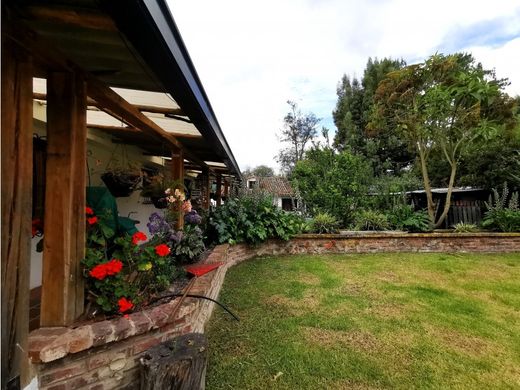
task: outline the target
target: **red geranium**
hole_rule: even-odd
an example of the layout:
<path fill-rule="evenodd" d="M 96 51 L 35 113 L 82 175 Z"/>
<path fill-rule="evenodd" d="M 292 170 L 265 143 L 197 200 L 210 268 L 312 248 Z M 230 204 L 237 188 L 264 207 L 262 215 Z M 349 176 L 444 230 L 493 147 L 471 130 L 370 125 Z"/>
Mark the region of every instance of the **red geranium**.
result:
<path fill-rule="evenodd" d="M 120 313 L 123 313 L 127 311 L 132 309 L 134 306 L 134 304 L 129 300 L 128 300 L 124 297 L 123 297 L 118 300 L 119 310 Z"/>
<path fill-rule="evenodd" d="M 87 218 L 87 221 L 89 225 L 93 225 L 93 224 L 97 223 L 98 219 L 98 217 L 94 216 L 92 217 Z"/>
<path fill-rule="evenodd" d="M 123 265 L 121 261 L 117 259 L 113 259 L 108 262 L 99 264 L 94 267 L 89 273 L 90 276 L 99 280 L 103 280 L 106 276 L 110 276 L 119 273 L 122 269 Z"/>
<path fill-rule="evenodd" d="M 87 206 L 86 208 L 85 206 L 85 213 L 88 215 L 93 215 L 94 213 L 93 209 Z"/>
<path fill-rule="evenodd" d="M 136 245 L 141 241 L 146 241 L 147 237 L 144 233 L 140 232 L 137 232 L 133 234 L 132 239 L 133 244 Z"/>
<path fill-rule="evenodd" d="M 155 247 L 155 251 L 157 255 L 162 256 L 160 257 L 165 256 L 169 254 L 171 250 L 170 249 L 166 244 L 160 244 Z"/>
<path fill-rule="evenodd" d="M 103 280 L 107 275 L 107 270 L 105 266 L 105 264 L 97 264 L 89 273 L 89 275 L 99 280 Z"/>
<path fill-rule="evenodd" d="M 105 264 L 105 268 L 108 276 L 109 275 L 114 275 L 118 273 L 122 270 L 123 264 L 119 259 L 113 259 L 106 263 Z"/>

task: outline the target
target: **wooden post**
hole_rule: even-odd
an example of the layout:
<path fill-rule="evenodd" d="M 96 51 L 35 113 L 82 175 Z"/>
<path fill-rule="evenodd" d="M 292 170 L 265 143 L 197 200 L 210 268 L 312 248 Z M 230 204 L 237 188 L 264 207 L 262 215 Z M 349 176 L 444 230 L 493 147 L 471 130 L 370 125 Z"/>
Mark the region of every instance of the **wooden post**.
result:
<path fill-rule="evenodd" d="M 48 80 L 47 133 L 48 145 L 47 156 L 43 267 L 41 313 L 41 326 L 63 326 L 71 323 L 83 312 L 83 281 L 81 275 L 81 261 L 84 256 L 85 236 L 85 222 L 86 138 L 86 83 L 71 73 L 49 73 Z"/>
<path fill-rule="evenodd" d="M 1 312 L 1 335 L 2 339 L 1 356 L 1 376 L 2 388 L 19 375 L 22 389 L 29 383 L 29 365 L 27 353 L 27 341 L 29 326 L 29 288 L 32 205 L 32 136 L 33 130 L 32 75 L 32 63 L 29 55 L 9 40 L 2 37 L 1 89 L 1 216 L 2 231 L 1 238 L 1 297 L 2 301 Z"/>
<path fill-rule="evenodd" d="M 224 182 L 224 196 L 226 200 L 227 201 L 229 197 L 229 181 L 227 178 Z"/>
<path fill-rule="evenodd" d="M 202 205 L 203 209 L 208 210 L 209 210 L 211 202 L 210 201 L 210 190 L 211 192 L 210 183 L 210 178 L 209 171 L 205 170 L 203 170 L 202 175 Z"/>
<path fill-rule="evenodd" d="M 171 168 L 172 180 L 179 180 L 184 186 L 184 165 L 183 150 L 179 148 L 179 150 L 172 152 Z M 182 229 L 184 225 L 184 218 L 181 212 L 177 222 L 177 229 Z"/>
<path fill-rule="evenodd" d="M 205 378 L 208 356 L 208 343 L 204 334 L 196 333 L 189 333 L 158 345 L 145 352 L 141 360 L 141 373 L 140 390 L 180 390 L 184 389 L 197 390 L 201 390 L 205 388 Z"/>
<path fill-rule="evenodd" d="M 221 174 L 217 174 L 216 189 L 216 201 L 217 207 L 221 206 L 222 200 L 222 178 Z"/>

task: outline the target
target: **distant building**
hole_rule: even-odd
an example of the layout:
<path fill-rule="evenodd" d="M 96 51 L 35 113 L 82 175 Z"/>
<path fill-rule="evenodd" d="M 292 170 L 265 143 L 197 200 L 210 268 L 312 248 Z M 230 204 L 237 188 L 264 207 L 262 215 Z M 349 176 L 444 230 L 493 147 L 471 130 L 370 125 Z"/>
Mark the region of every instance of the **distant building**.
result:
<path fill-rule="evenodd" d="M 280 208 L 287 211 L 294 211 L 300 207 L 298 196 L 292 187 L 288 179 L 283 177 L 277 176 L 264 177 L 256 176 L 250 176 L 246 178 L 245 184 L 248 191 L 254 191 L 256 190 L 265 192 L 273 196 L 273 203 Z"/>

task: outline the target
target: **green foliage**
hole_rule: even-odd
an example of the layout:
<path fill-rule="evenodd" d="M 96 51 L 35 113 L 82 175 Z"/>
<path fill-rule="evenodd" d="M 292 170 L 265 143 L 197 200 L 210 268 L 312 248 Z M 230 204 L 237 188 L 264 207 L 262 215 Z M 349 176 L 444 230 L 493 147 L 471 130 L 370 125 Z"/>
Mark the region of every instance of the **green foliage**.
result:
<path fill-rule="evenodd" d="M 191 224 L 186 224 L 180 234 L 181 236 L 180 240 L 173 244 L 173 252 L 176 257 L 176 261 L 182 263 L 192 263 L 197 260 L 200 255 L 204 252 L 205 248 L 203 240 L 203 233 L 199 226 Z"/>
<path fill-rule="evenodd" d="M 314 233 L 323 234 L 327 234 L 336 233 L 338 230 L 338 222 L 335 217 L 327 213 L 318 213 L 313 217 L 311 224 L 311 231 Z"/>
<path fill-rule="evenodd" d="M 373 107 L 373 97 L 379 83 L 390 72 L 402 68 L 406 63 L 402 60 L 396 60 L 385 58 L 381 60 L 369 58 L 361 82 L 356 78 L 351 79 L 344 75 L 337 89 L 338 100 L 333 114 L 334 122 L 337 128 L 333 146 L 339 150 L 349 150 L 354 153 L 363 155 L 369 160 L 376 176 L 385 174 L 389 171 L 396 173 L 409 164 L 413 158 L 406 147 L 405 141 L 400 139 L 397 135 L 394 128 L 388 127 L 384 132 L 372 133 L 366 131 L 367 124 Z"/>
<path fill-rule="evenodd" d="M 260 165 L 250 169 L 249 169 L 243 172 L 243 176 L 248 176 L 250 175 L 260 177 L 270 177 L 275 175 L 273 168 L 270 167 L 266 165 Z"/>
<path fill-rule="evenodd" d="M 223 205 L 215 209 L 208 217 L 208 234 L 209 240 L 219 243 L 227 242 L 231 244 L 245 242 L 251 244 L 258 244 L 270 238 L 290 239 L 294 235 L 300 233 L 303 226 L 301 217 L 279 209 L 274 205 L 271 197 L 263 193 L 259 192 L 250 194 L 243 194 L 239 197 L 230 199 Z"/>
<path fill-rule="evenodd" d="M 338 153 L 329 147 L 320 148 L 316 146 L 307 152 L 304 160 L 298 162 L 291 176 L 291 182 L 299 192 L 310 213 L 326 212 L 334 216 L 345 227 L 353 221 L 355 210 L 366 204 L 368 188 L 372 175 L 368 162 L 362 157 L 346 151 Z"/>
<path fill-rule="evenodd" d="M 469 233 L 476 232 L 479 230 L 478 229 L 477 225 L 469 223 L 459 222 L 453 226 L 455 234 L 456 233 Z"/>
<path fill-rule="evenodd" d="M 395 206 L 388 214 L 387 217 L 391 227 L 395 229 L 408 231 L 409 232 L 427 232 L 432 230 L 432 226 L 428 214 L 424 211 L 414 211 L 414 208 L 410 205 L 403 204 Z"/>
<path fill-rule="evenodd" d="M 515 232 L 520 231 L 520 219 L 519 196 L 518 192 L 513 192 L 509 198 L 509 190 L 506 182 L 504 184 L 501 196 L 496 189 L 493 189 L 493 193 L 489 198 L 488 202 L 485 202 L 487 209 L 482 225 L 485 228 L 503 232 Z"/>
<path fill-rule="evenodd" d="M 390 226 L 386 215 L 376 211 L 368 210 L 362 210 L 356 214 L 355 221 L 355 227 L 357 230 L 370 231 L 376 231 L 387 230 Z"/>
<path fill-rule="evenodd" d="M 369 197 L 367 197 L 367 202 L 370 209 L 377 210 L 384 213 L 399 205 L 403 205 L 407 203 L 406 192 L 421 188 L 420 181 L 415 174 L 407 172 L 399 176 L 385 175 L 376 176 L 370 185 L 370 190 Z"/>

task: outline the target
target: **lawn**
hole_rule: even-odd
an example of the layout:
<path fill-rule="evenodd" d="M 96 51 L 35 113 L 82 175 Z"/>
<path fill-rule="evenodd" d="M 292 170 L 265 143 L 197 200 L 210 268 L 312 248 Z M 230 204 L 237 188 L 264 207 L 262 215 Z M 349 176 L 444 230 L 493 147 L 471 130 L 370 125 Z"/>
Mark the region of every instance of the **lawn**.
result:
<path fill-rule="evenodd" d="M 315 255 L 268 257 L 245 262 L 229 270 L 220 299 L 239 315 L 242 321 L 236 322 L 217 307 L 208 327 L 210 358 L 207 377 L 207 389 L 373 389 L 377 388 L 488 389 L 520 389 L 520 254 L 355 254 L 349 255 Z"/>

